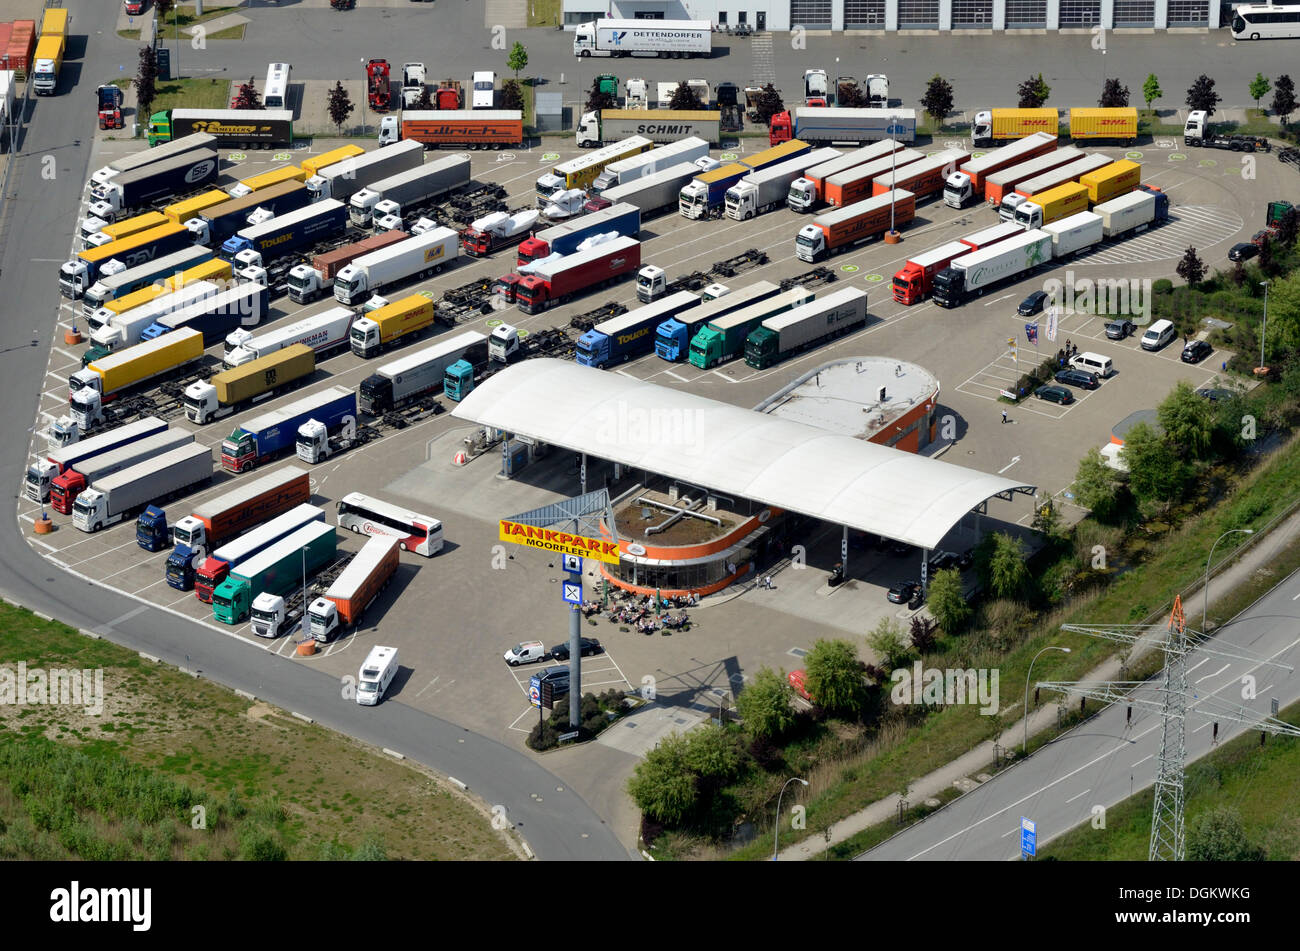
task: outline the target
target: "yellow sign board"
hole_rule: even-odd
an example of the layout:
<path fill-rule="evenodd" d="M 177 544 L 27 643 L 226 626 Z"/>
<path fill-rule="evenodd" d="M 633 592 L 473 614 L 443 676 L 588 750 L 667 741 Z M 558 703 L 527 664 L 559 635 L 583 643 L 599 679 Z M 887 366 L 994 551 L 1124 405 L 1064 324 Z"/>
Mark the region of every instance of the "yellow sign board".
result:
<path fill-rule="evenodd" d="M 579 555 L 612 564 L 619 564 L 619 551 L 617 542 L 583 536 L 517 523 L 502 519 L 499 525 L 499 540 L 523 545 L 545 551 Z"/>

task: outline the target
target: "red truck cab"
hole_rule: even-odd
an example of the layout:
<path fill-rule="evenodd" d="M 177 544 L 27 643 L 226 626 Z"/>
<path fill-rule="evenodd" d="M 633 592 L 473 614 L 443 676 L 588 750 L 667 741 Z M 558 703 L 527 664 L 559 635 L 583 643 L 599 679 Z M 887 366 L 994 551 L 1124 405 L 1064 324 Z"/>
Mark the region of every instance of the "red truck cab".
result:
<path fill-rule="evenodd" d="M 792 117 L 790 111 L 784 111 L 773 114 L 769 124 L 769 142 L 772 147 L 793 139 L 792 126 Z"/>
<path fill-rule="evenodd" d="M 134 16 L 142 14 L 144 10 L 144 0 L 125 0 L 124 7 L 126 15 Z"/>
<path fill-rule="evenodd" d="M 52 507 L 61 514 L 72 514 L 73 505 L 78 494 L 86 488 L 86 482 L 84 476 L 72 468 L 69 468 L 52 479 L 50 489 L 50 499 Z"/>
<path fill-rule="evenodd" d="M 195 573 L 194 582 L 196 596 L 204 603 L 211 603 L 213 591 L 221 582 L 225 580 L 229 572 L 228 562 L 208 556 Z"/>
<path fill-rule="evenodd" d="M 528 237 L 520 244 L 517 255 L 517 266 L 521 267 L 550 254 L 550 249 L 548 243 L 535 237 Z"/>
<path fill-rule="evenodd" d="M 516 273 L 511 273 L 501 277 L 492 285 L 492 293 L 500 296 L 508 304 L 517 303 L 519 286 L 523 280 L 522 276 Z"/>

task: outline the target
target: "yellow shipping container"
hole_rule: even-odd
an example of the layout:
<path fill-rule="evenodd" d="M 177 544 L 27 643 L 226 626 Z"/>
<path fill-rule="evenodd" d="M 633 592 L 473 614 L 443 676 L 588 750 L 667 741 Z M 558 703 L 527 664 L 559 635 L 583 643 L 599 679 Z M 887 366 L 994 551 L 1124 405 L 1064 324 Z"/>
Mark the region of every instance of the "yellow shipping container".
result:
<path fill-rule="evenodd" d="M 89 364 L 86 369 L 93 371 L 100 378 L 100 393 L 106 396 L 201 358 L 204 352 L 202 331 L 186 328 L 167 333 L 152 340 L 131 346 Z"/>
<path fill-rule="evenodd" d="M 1047 224 L 1086 210 L 1088 206 L 1088 189 L 1081 184 L 1072 182 L 1054 188 L 1034 196 L 1030 201 L 1041 208 L 1043 212 L 1042 224 Z"/>
<path fill-rule="evenodd" d="M 244 186 L 251 192 L 256 192 L 279 183 L 289 181 L 303 182 L 307 176 L 305 171 L 297 166 L 287 165 L 240 181 L 239 184 Z"/>
<path fill-rule="evenodd" d="M 217 188 L 199 195 L 168 206 L 163 209 L 163 213 L 174 222 L 181 224 L 190 219 L 195 217 L 209 207 L 230 200 L 230 196 L 224 191 Z"/>
<path fill-rule="evenodd" d="M 1117 140 L 1130 144 L 1135 143 L 1138 133 L 1138 119 L 1136 107 L 1098 108 L 1093 106 L 1083 108 L 1071 108 L 1069 112 L 1069 127 L 1071 140 L 1091 139 Z"/>
<path fill-rule="evenodd" d="M 1128 193 L 1137 187 L 1141 180 L 1141 164 L 1127 160 L 1120 160 L 1081 177 L 1079 182 L 1088 189 L 1090 203 L 1094 205 Z"/>
<path fill-rule="evenodd" d="M 393 341 L 408 334 L 417 332 L 432 324 L 434 317 L 434 304 L 432 299 L 419 294 L 415 294 L 391 303 L 367 315 L 379 326 L 381 348 L 388 345 Z"/>
<path fill-rule="evenodd" d="M 41 36 L 67 36 L 70 23 L 70 15 L 67 9 L 61 8 L 53 8 L 45 10 L 42 23 Z"/>
<path fill-rule="evenodd" d="M 91 248 L 79 253 L 78 258 L 89 263 L 106 261 L 124 252 L 153 243 L 185 229 L 178 224 L 169 222 L 168 224 L 145 230 L 116 241 L 109 242 L 96 248 Z"/>
<path fill-rule="evenodd" d="M 315 368 L 315 351 L 307 344 L 295 344 L 235 368 L 221 371 L 210 378 L 211 384 L 216 388 L 218 403 L 224 406 L 250 399 L 311 374 Z"/>
<path fill-rule="evenodd" d="M 345 159 L 352 158 L 364 153 L 364 149 L 358 146 L 350 144 L 304 160 L 299 164 L 307 179 L 319 174 L 320 170 Z"/>
<path fill-rule="evenodd" d="M 101 232 L 115 241 L 148 229 L 172 223 L 167 216 L 159 212 L 150 212 L 121 221 L 109 224 L 102 228 Z"/>
<path fill-rule="evenodd" d="M 992 136 L 994 140 L 1015 140 L 1039 132 L 1046 132 L 1054 136 L 1059 135 L 1059 118 L 1056 108 L 998 108 L 992 110 Z"/>

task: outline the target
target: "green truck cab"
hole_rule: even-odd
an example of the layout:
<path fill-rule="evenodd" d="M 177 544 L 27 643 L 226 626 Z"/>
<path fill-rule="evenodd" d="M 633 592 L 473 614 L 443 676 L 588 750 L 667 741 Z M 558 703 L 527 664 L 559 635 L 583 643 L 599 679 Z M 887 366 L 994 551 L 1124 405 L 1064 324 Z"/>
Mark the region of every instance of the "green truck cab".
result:
<path fill-rule="evenodd" d="M 259 594 L 266 593 L 283 596 L 304 585 L 306 580 L 330 564 L 336 556 L 337 535 L 335 527 L 321 522 L 313 522 L 289 535 L 268 549 L 243 563 L 226 577 L 212 592 L 213 619 L 228 625 L 238 625 L 250 616 L 253 601 Z"/>
<path fill-rule="evenodd" d="M 748 336 L 745 342 L 744 349 L 745 360 L 747 364 L 758 369 L 766 369 L 780 360 L 780 333 L 765 327 L 760 327 Z"/>

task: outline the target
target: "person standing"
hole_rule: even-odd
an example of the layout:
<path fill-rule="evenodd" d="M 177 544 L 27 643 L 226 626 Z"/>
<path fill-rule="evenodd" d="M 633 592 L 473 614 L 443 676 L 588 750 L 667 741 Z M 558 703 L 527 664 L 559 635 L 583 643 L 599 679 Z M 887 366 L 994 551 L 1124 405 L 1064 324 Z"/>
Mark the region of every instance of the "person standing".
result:
<path fill-rule="evenodd" d="M 1001 412 L 1001 423 L 1006 424 L 1008 420 L 1008 413 L 1004 408 Z"/>

